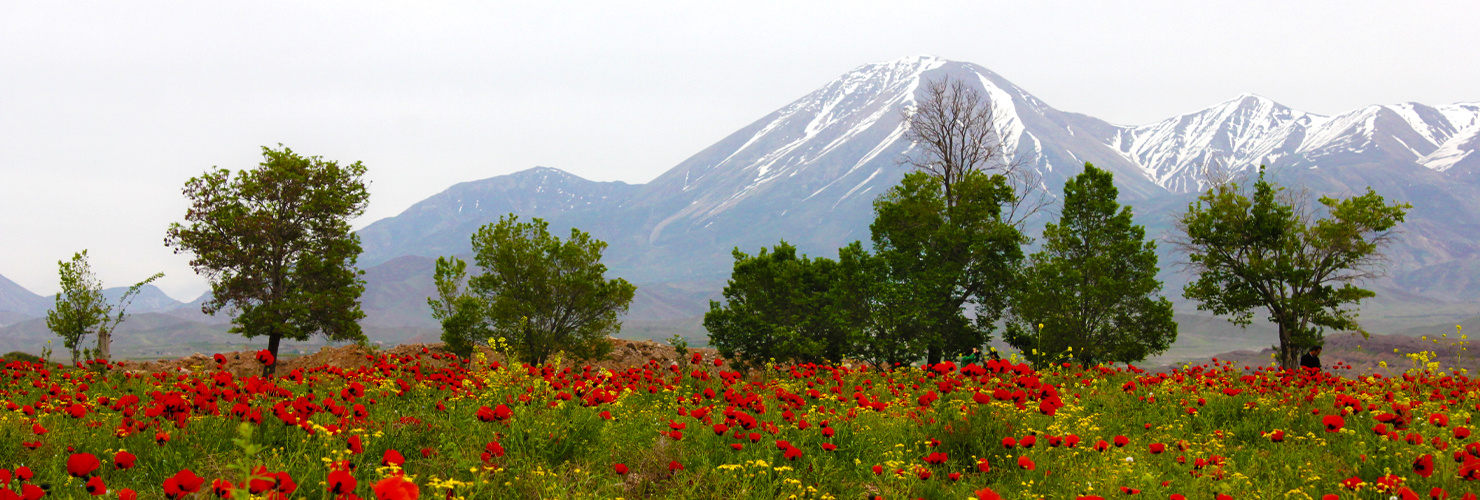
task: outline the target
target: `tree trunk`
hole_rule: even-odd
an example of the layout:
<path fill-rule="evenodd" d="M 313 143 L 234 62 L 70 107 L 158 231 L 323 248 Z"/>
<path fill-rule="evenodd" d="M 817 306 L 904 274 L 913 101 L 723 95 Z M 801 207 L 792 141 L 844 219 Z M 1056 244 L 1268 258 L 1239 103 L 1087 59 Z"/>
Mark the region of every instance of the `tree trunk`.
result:
<path fill-rule="evenodd" d="M 273 364 L 263 366 L 263 377 L 269 377 L 275 373 L 275 368 L 278 363 L 278 352 L 281 338 L 281 334 L 275 331 L 269 337 L 268 351 L 273 357 Z"/>
<path fill-rule="evenodd" d="M 111 332 L 107 330 L 99 330 L 98 334 L 98 355 L 105 361 L 111 360 Z"/>
<path fill-rule="evenodd" d="M 939 363 L 941 361 L 942 353 L 942 348 L 938 346 L 932 346 L 928 348 L 927 355 L 927 366 L 932 366 Z"/>
<path fill-rule="evenodd" d="M 1279 338 L 1280 342 L 1278 354 L 1278 359 L 1282 368 L 1289 370 L 1294 370 L 1298 365 L 1298 358 L 1299 354 L 1293 345 L 1291 337 L 1291 329 L 1285 325 L 1285 321 L 1281 320 L 1279 323 Z"/>

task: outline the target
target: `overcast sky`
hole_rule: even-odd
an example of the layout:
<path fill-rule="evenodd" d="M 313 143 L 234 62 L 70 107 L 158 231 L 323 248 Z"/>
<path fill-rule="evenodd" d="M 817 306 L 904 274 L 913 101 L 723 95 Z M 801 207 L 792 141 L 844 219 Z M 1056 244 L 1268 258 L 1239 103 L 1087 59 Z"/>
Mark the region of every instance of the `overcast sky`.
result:
<path fill-rule="evenodd" d="M 926 54 L 985 65 L 1057 108 L 1124 124 L 1146 123 L 1205 107 L 1246 91 L 1301 110 L 1327 115 L 1370 104 L 1414 101 L 1433 104 L 1480 100 L 1479 8 L 1473 2 L 1251 1 L 1225 2 L 796 2 L 440 2 L 111 1 L 81 2 L 0 0 L 0 273 L 39 294 L 57 292 L 56 262 L 85 247 L 106 286 L 124 286 L 163 270 L 160 287 L 179 300 L 192 300 L 207 287 L 163 242 L 165 228 L 186 212 L 181 186 L 213 166 L 245 170 L 260 161 L 260 146 L 282 143 L 300 153 L 367 165 L 372 201 L 356 228 L 391 215 L 454 184 L 547 165 L 591 179 L 644 183 L 715 141 L 862 64 Z"/>

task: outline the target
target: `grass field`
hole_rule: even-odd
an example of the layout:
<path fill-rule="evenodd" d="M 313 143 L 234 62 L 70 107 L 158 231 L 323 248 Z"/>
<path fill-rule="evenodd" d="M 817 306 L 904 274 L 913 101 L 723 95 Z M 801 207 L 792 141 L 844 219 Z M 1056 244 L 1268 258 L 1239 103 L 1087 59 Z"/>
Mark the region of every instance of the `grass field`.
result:
<path fill-rule="evenodd" d="M 535 367 L 463 359 L 430 350 L 405 354 L 375 353 L 359 368 L 299 367 L 265 380 L 208 364 L 190 371 L 134 372 L 129 363 L 75 366 L 11 361 L 0 374 L 0 498 L 50 498 L 553 498 L 1069 498 L 1137 495 L 1152 498 L 1472 498 L 1480 484 L 1480 446 L 1469 432 L 1480 385 L 1464 376 L 1416 371 L 1390 376 L 1354 374 L 1340 367 L 1325 373 L 1290 373 L 1211 362 L 1160 375 L 1127 368 L 1060 366 L 1040 371 L 1006 361 L 962 367 L 947 364 L 882 372 L 862 366 L 773 366 L 743 374 L 703 356 L 670 366 L 657 361 L 616 371 L 567 362 Z"/>

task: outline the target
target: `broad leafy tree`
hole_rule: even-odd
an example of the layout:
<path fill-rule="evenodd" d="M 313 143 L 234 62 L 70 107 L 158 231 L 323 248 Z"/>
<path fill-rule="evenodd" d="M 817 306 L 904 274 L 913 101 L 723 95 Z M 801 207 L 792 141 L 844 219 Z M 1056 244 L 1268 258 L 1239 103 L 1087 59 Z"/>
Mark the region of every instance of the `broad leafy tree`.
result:
<path fill-rule="evenodd" d="M 947 354 L 968 351 L 987 342 L 1006 305 L 1007 294 L 1017 267 L 1023 257 L 1021 246 L 1025 238 L 1019 230 L 1002 218 L 1002 208 L 1014 195 L 1004 176 L 988 174 L 978 170 L 965 170 L 951 191 L 956 201 L 948 202 L 942 180 L 921 171 L 907 174 L 901 184 L 890 189 L 874 202 L 876 217 L 871 229 L 875 250 L 888 266 L 888 277 L 907 315 L 898 319 L 900 327 L 921 347 L 928 363 L 937 363 Z M 966 307 L 976 307 L 975 321 L 965 316 Z"/>
<path fill-rule="evenodd" d="M 84 357 L 111 360 L 111 344 L 112 334 L 127 317 L 126 309 L 144 286 L 162 277 L 164 273 L 158 273 L 130 287 L 116 304 L 109 304 L 103 294 L 102 283 L 91 270 L 86 249 L 73 255 L 72 261 L 58 261 L 61 292 L 56 296 L 54 308 L 47 312 L 46 321 L 49 329 L 64 339 L 64 345 L 71 353 L 73 363 Z M 96 347 L 91 349 L 82 347 L 84 338 L 90 334 L 96 334 Z"/>
<path fill-rule="evenodd" d="M 490 339 L 493 335 L 483 308 L 483 301 L 466 289 L 467 275 L 467 263 L 457 258 L 439 257 L 435 264 L 434 280 L 438 293 L 438 297 L 429 297 L 428 302 L 433 316 L 443 327 L 442 339 L 450 351 L 462 357 L 470 356 L 478 342 Z"/>
<path fill-rule="evenodd" d="M 612 346 L 606 337 L 621 330 L 619 318 L 627 310 L 637 288 L 621 278 L 605 279 L 606 266 L 599 261 L 607 244 L 573 227 L 566 241 L 548 233 L 548 223 L 538 217 L 523 223 L 512 213 L 479 229 L 472 237 L 472 246 L 482 274 L 467 278 L 467 292 L 459 292 L 457 284 L 465 274 L 465 264 L 457 258 L 439 259 L 436 276 L 439 298 L 430 302 L 444 327 L 444 338 L 457 349 L 469 349 L 476 341 L 500 336 L 516 357 L 530 364 L 543 364 L 559 351 L 581 359 L 599 359 L 608 355 Z"/>
<path fill-rule="evenodd" d="M 1262 167 L 1257 180 L 1250 186 L 1227 181 L 1213 186 L 1191 205 L 1179 222 L 1180 235 L 1175 243 L 1188 257 L 1188 266 L 1197 273 L 1197 279 L 1184 288 L 1185 297 L 1199 301 L 1199 309 L 1232 316 L 1232 322 L 1249 325 L 1256 309 L 1263 309 L 1279 331 L 1279 362 L 1286 368 L 1297 367 L 1300 353 L 1323 342 L 1324 329 L 1358 330 L 1355 304 L 1376 294 L 1353 284 L 1379 275 L 1384 258 L 1380 251 L 1390 242 L 1411 204 L 1389 204 L 1370 188 L 1364 194 L 1343 199 L 1321 197 L 1317 205 L 1266 180 Z"/>
<path fill-rule="evenodd" d="M 849 339 L 848 357 L 868 362 L 878 369 L 885 370 L 901 364 L 909 364 L 920 358 L 926 350 L 925 340 L 912 329 L 914 317 L 910 299 L 913 295 L 908 288 L 914 282 L 897 282 L 890 279 L 889 263 L 881 256 L 869 254 L 858 241 L 839 250 L 837 277 L 830 292 L 831 315 L 846 331 L 844 337 Z"/>
<path fill-rule="evenodd" d="M 723 291 L 724 302 L 712 301 L 703 323 L 720 354 L 744 367 L 754 367 L 771 360 L 805 362 L 841 361 L 849 353 L 850 343 L 846 332 L 833 315 L 831 291 L 837 276 L 837 262 L 824 258 L 811 258 L 797 254 L 795 247 L 783 241 L 771 249 L 763 249 L 753 257 L 737 249 L 733 250 L 735 261 L 731 278 Z"/>
<path fill-rule="evenodd" d="M 365 285 L 355 264 L 361 248 L 358 236 L 351 231 L 350 220 L 362 214 L 369 199 L 363 177 L 367 169 L 359 162 L 346 165 L 316 157 L 303 157 L 286 148 L 274 150 L 263 146 L 263 160 L 255 169 L 236 172 L 217 168 L 187 182 L 182 192 L 191 203 L 183 222 L 170 225 L 165 243 L 179 253 L 192 253 L 191 267 L 210 281 L 212 297 L 201 308 L 208 315 L 226 308 L 235 311 L 233 332 L 249 338 L 268 336 L 268 350 L 276 357 L 282 339 L 304 341 L 318 333 L 332 341 L 366 341 L 357 320 L 365 317 L 358 302 Z M 264 375 L 272 373 L 274 365 L 264 366 Z"/>
<path fill-rule="evenodd" d="M 1084 172 L 1066 182 L 1060 223 L 1045 225 L 1042 250 L 1030 256 L 1030 262 L 1011 294 L 1011 316 L 1004 339 L 1039 365 L 1065 358 L 1066 353 L 1085 365 L 1106 362 L 1134 362 L 1165 351 L 1177 337 L 1171 302 L 1158 294 L 1163 286 L 1156 277 L 1158 266 L 1155 241 L 1146 241 L 1144 228 L 1132 223 L 1131 207 L 1118 205 L 1112 174 L 1086 163 Z"/>

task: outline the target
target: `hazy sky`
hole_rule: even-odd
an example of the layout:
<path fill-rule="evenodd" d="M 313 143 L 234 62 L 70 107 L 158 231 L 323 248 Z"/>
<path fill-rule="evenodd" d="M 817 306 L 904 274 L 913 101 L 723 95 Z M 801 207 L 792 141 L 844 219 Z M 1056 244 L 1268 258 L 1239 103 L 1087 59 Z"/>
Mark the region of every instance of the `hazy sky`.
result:
<path fill-rule="evenodd" d="M 454 184 L 541 166 L 557 167 L 591 179 L 644 183 L 712 143 L 859 65 L 926 53 L 987 66 L 1055 107 L 1123 124 L 1140 124 L 1195 110 L 1248 91 L 1301 110 L 1329 114 L 1376 103 L 1480 101 L 1480 10 L 1473 2 L 1253 1 L 1223 2 L 797 2 L 439 2 L 112 1 L 80 2 L 0 0 L 0 273 L 39 294 L 57 292 L 56 262 L 85 247 L 106 286 L 122 286 L 164 270 L 159 286 L 177 299 L 192 300 L 207 287 L 163 242 L 165 228 L 184 216 L 183 183 L 213 166 L 244 170 L 260 161 L 260 146 L 282 143 L 300 153 L 367 165 L 372 202 L 356 227 L 387 217 Z"/>

